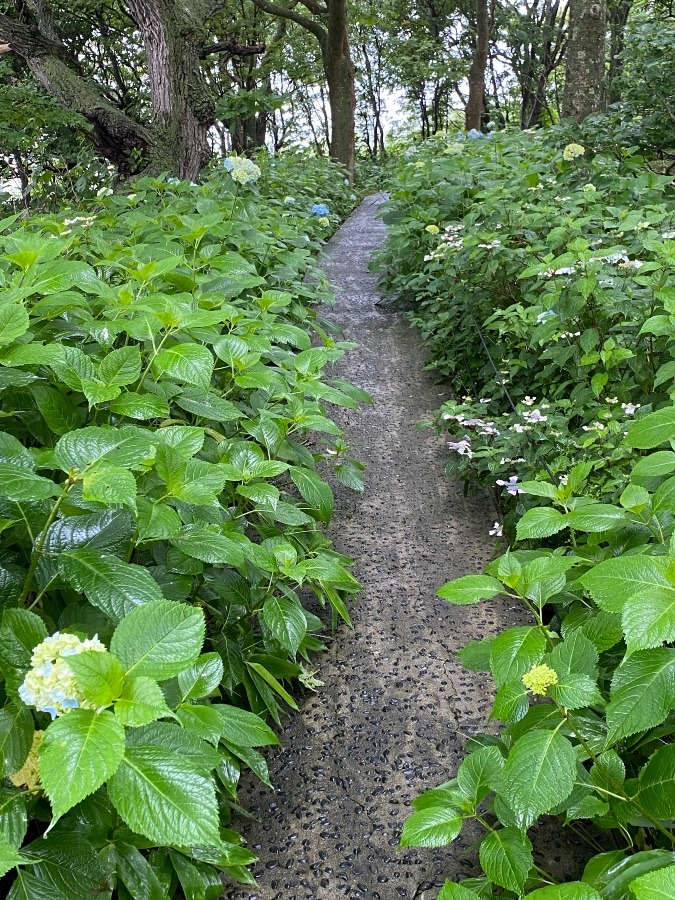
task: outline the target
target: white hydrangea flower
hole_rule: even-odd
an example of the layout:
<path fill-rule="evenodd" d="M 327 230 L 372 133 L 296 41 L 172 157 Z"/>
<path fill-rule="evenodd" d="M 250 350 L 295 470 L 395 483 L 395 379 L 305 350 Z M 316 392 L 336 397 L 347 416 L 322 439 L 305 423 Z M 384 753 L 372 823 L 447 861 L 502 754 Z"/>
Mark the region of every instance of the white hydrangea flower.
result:
<path fill-rule="evenodd" d="M 260 168 L 250 160 L 244 157 L 231 156 L 225 159 L 223 165 L 227 172 L 228 171 L 232 179 L 237 183 L 243 185 L 256 182 L 261 174 Z"/>
<path fill-rule="evenodd" d="M 52 719 L 75 708 L 96 708 L 95 704 L 90 703 L 81 695 L 75 677 L 65 661 L 66 657 L 89 651 L 104 652 L 106 648 L 95 635 L 93 639 L 82 640 L 73 634 L 56 632 L 44 640 L 34 648 L 31 659 L 31 667 L 18 691 L 20 697 L 26 705 L 33 706 L 39 711 L 49 713 Z"/>

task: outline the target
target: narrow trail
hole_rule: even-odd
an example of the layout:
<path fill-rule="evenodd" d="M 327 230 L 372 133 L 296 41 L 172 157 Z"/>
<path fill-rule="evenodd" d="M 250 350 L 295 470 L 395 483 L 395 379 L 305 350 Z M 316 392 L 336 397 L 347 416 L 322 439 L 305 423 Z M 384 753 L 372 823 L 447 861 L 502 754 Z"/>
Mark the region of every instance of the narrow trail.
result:
<path fill-rule="evenodd" d="M 354 629 L 341 628 L 317 664 L 326 686 L 286 723 L 282 750 L 269 758 L 274 793 L 251 779 L 242 785 L 241 802 L 258 820 L 240 823 L 260 861 L 253 871 L 260 886 L 228 889 L 227 900 L 431 900 L 446 877 L 475 874 L 467 849 L 472 835 L 445 850 L 397 850 L 398 838 L 411 798 L 455 774 L 465 735 L 484 727 L 491 700 L 487 679 L 464 670 L 451 652 L 514 619 L 514 613 L 497 604 L 455 608 L 434 597 L 435 589 L 452 577 L 480 570 L 492 551 L 488 531 L 495 515 L 484 498 L 463 498 L 461 486 L 444 475 L 445 442 L 415 424 L 441 402 L 442 393 L 426 372 L 419 340 L 402 317 L 378 310 L 376 279 L 367 269 L 370 252 L 384 240 L 385 228 L 376 217 L 378 197 L 367 198 L 329 243 L 321 267 L 339 295 L 337 305 L 328 314 L 360 347 L 342 359 L 337 372 L 372 393 L 375 405 L 340 415 L 353 455 L 367 465 L 365 495 L 336 488 L 336 514 L 330 529 L 337 549 L 354 558 L 363 590 L 352 610 Z"/>

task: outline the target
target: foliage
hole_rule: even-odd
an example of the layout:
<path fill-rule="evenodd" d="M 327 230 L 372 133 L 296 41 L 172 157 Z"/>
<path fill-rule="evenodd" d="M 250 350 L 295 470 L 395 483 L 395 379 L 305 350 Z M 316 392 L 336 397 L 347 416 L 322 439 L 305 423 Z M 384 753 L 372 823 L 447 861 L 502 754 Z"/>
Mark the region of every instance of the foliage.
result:
<path fill-rule="evenodd" d="M 597 499 L 618 499 L 634 452 L 620 441 L 631 419 L 669 402 L 673 384 L 672 341 L 673 288 L 670 284 L 675 259 L 675 230 L 671 179 L 645 170 L 641 156 L 592 155 L 579 145 L 556 146 L 554 129 L 542 134 L 501 135 L 470 141 L 433 141 L 405 160 L 384 214 L 390 233 L 379 259 L 382 286 L 412 303 L 411 321 L 420 328 L 433 368 L 448 379 L 456 399 L 446 402 L 434 419 L 437 428 L 451 431 L 454 454 L 448 469 L 481 486 L 553 474 L 564 479 L 577 461 L 592 462 L 590 490 Z"/>
<path fill-rule="evenodd" d="M 673 199 L 669 179 L 646 172 L 639 156 L 590 155 L 580 143 L 557 147 L 551 130 L 544 135 L 506 136 L 425 148 L 406 162 L 389 206 L 390 237 L 380 260 L 388 289 L 416 296 L 411 319 L 422 328 L 435 366 L 463 398 L 446 402 L 436 417 L 437 425 L 453 430 L 450 445 L 465 477 L 502 486 L 512 509 L 507 522 L 517 545 L 490 564 L 484 574 L 463 576 L 441 587 L 438 595 L 452 604 L 470 605 L 503 593 L 526 609 L 528 621 L 466 645 L 458 655 L 469 670 L 490 674 L 497 688 L 491 716 L 501 724 L 500 732 L 472 737 L 456 777 L 418 798 L 402 832 L 402 845 L 437 847 L 453 842 L 471 819 L 485 829 L 478 852 L 484 876 L 445 886 L 439 897 L 572 898 L 576 900 L 670 896 L 675 886 L 673 710 L 675 706 L 675 453 L 675 412 L 673 405 Z M 544 815 L 556 815 L 601 852 L 589 861 L 579 881 L 557 886 L 554 875 L 535 864 L 529 832 Z"/>
<path fill-rule="evenodd" d="M 359 466 L 347 458 L 341 430 L 330 417 L 330 405 L 354 407 L 367 396 L 324 371 L 349 345 L 335 339 L 319 321 L 311 305 L 326 295 L 319 281 L 305 281 L 325 231 L 302 198 L 294 207 L 234 182 L 221 167 L 202 187 L 147 178 L 136 181 L 130 194 L 113 194 L 83 208 L 21 221 L 15 213 L 0 222 L 0 386 L 4 395 L 0 440 L 0 667 L 4 705 L 0 718 L 4 783 L 0 808 L 0 860 L 9 880 L 3 897 L 129 897 L 221 896 L 220 870 L 251 884 L 246 867 L 254 858 L 228 826 L 240 771 L 247 766 L 268 783 L 266 763 L 258 748 L 279 741 L 262 719 L 280 721 L 281 706 L 296 706 L 291 690 L 318 684 L 304 664 L 322 646 L 320 612 L 349 621 L 346 601 L 358 588 L 347 559 L 332 550 L 324 529 L 334 506 L 326 471 L 360 489 Z M 345 211 L 351 202 L 340 170 L 326 163 L 319 199 Z M 295 188 L 309 176 L 288 165 L 286 183 Z"/>

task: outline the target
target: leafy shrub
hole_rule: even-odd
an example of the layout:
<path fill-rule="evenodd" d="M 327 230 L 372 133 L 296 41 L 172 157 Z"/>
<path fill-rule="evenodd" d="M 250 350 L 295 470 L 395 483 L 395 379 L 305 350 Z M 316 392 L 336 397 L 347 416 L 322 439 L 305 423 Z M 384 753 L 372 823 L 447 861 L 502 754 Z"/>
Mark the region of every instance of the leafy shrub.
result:
<path fill-rule="evenodd" d="M 448 380 L 456 398 L 441 409 L 433 422 L 460 444 L 448 468 L 471 483 L 494 487 L 496 480 L 567 474 L 576 461 L 594 461 L 590 486 L 598 497 L 618 498 L 633 454 L 620 442 L 632 416 L 670 402 L 674 375 L 671 344 L 672 276 L 675 259 L 675 218 L 671 178 L 646 171 L 641 157 L 592 156 L 579 146 L 572 152 L 556 145 L 555 130 L 539 134 L 496 135 L 478 141 L 430 142 L 405 160 L 384 214 L 390 233 L 379 259 L 383 287 L 412 301 L 411 321 L 420 328 L 430 355 L 430 366 Z"/>
<path fill-rule="evenodd" d="M 328 413 L 329 404 L 354 407 L 367 395 L 324 371 L 347 348 L 322 327 L 311 304 L 326 295 L 320 283 L 306 281 L 323 230 L 305 207 L 295 211 L 262 199 L 254 186 L 238 187 L 222 169 L 202 187 L 147 178 L 87 208 L 21 221 L 14 215 L 0 222 L 0 389 L 4 392 L 0 438 L 0 667 L 4 707 L 1 711 L 0 875 L 20 868 L 3 895 L 10 898 L 169 897 L 176 893 L 213 899 L 222 893 L 220 870 L 251 884 L 246 867 L 254 858 L 228 826 L 241 769 L 247 767 L 269 782 L 260 746 L 278 742 L 263 717 L 280 721 L 280 703 L 295 706 L 292 688 L 317 683 L 303 662 L 322 647 L 320 610 L 349 621 L 346 601 L 358 588 L 347 559 L 332 550 L 324 529 L 334 508 L 325 465 L 347 484 L 360 488 L 359 466 L 346 457 L 342 433 Z M 339 170 L 326 164 L 325 201 L 348 206 Z"/>

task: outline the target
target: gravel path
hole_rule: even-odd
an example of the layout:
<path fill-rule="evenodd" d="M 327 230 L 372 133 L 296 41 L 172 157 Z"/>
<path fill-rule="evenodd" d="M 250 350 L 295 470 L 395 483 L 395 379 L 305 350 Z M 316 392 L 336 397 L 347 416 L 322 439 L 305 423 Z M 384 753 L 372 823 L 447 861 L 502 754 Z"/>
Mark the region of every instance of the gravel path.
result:
<path fill-rule="evenodd" d="M 367 465 L 365 495 L 336 487 L 336 514 L 330 529 L 337 549 L 354 558 L 363 590 L 353 609 L 354 630 L 340 628 L 330 648 L 317 662 L 326 687 L 305 702 L 300 713 L 287 720 L 282 749 L 269 759 L 275 793 L 251 780 L 241 785 L 241 804 L 256 816 L 256 822 L 238 822 L 260 860 L 254 871 L 259 887 L 232 888 L 225 895 L 230 900 L 431 900 L 446 877 L 475 874 L 467 848 L 472 835 L 444 850 L 397 850 L 401 826 L 415 795 L 455 774 L 465 735 L 483 727 L 492 698 L 484 677 L 464 671 L 451 652 L 514 619 L 514 614 L 495 603 L 455 608 L 434 597 L 435 590 L 449 578 L 479 570 L 492 551 L 488 530 L 495 516 L 485 498 L 463 498 L 461 485 L 444 476 L 445 447 L 431 430 L 417 430 L 416 423 L 439 404 L 444 394 L 423 369 L 424 359 L 418 340 L 403 318 L 377 308 L 376 278 L 367 271 L 369 254 L 384 240 L 384 226 L 375 216 L 378 198 L 368 197 L 334 237 L 326 249 L 322 268 L 338 293 L 338 304 L 328 313 L 360 347 L 341 361 L 338 373 L 372 393 L 374 406 L 340 415 L 354 456 Z"/>

